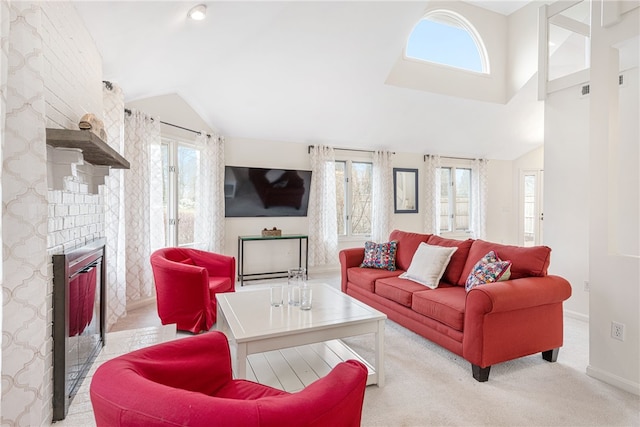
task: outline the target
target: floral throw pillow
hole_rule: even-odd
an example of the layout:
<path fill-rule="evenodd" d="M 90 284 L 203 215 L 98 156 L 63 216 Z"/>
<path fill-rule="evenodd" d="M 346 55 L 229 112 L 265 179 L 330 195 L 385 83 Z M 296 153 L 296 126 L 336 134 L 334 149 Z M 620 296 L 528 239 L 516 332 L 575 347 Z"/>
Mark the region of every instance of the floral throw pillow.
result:
<path fill-rule="evenodd" d="M 393 240 L 393 241 L 382 243 L 377 243 L 370 241 L 365 242 L 364 253 L 364 259 L 360 267 L 371 268 L 384 269 L 392 271 L 396 270 L 395 261 L 397 249 L 397 241 Z"/>
<path fill-rule="evenodd" d="M 465 288 L 467 292 L 479 285 L 508 280 L 510 276 L 510 269 L 512 264 L 510 260 L 502 261 L 494 251 L 491 251 L 475 264 L 465 283 Z"/>

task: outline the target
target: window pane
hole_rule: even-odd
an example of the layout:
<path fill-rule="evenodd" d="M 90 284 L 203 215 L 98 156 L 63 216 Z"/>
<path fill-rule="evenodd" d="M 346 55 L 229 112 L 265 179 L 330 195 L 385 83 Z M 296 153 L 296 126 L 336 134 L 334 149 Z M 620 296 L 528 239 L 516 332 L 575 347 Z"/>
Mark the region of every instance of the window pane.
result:
<path fill-rule="evenodd" d="M 423 19 L 415 27 L 408 40 L 406 51 L 408 57 L 483 73 L 483 65 L 478 48 L 473 38 L 467 30 L 457 25 L 453 25 L 429 19 Z"/>
<path fill-rule="evenodd" d="M 535 215 L 536 175 L 525 175 L 524 178 L 524 246 L 532 246 L 535 239 Z"/>
<path fill-rule="evenodd" d="M 346 182 L 345 178 L 346 162 L 342 161 L 335 161 L 336 185 L 336 197 L 337 219 L 337 232 L 340 237 L 346 235 L 346 220 L 347 222 L 346 213 Z"/>
<path fill-rule="evenodd" d="M 469 230 L 470 224 L 471 182 L 471 169 L 456 169 L 455 177 L 456 181 L 455 186 L 456 197 L 455 220 L 455 230 Z"/>
<path fill-rule="evenodd" d="M 452 186 L 451 185 L 451 168 L 441 168 L 440 171 L 441 178 L 440 201 L 440 231 L 451 231 L 451 211 L 450 207 L 451 193 Z"/>
<path fill-rule="evenodd" d="M 190 244 L 194 242 L 194 214 L 196 202 L 196 180 L 199 173 L 199 151 L 193 148 L 179 145 L 178 148 L 178 245 Z"/>
<path fill-rule="evenodd" d="M 351 169 L 351 230 L 352 234 L 356 235 L 371 234 L 371 198 L 372 176 L 372 163 L 367 163 L 353 162 Z"/>
<path fill-rule="evenodd" d="M 169 197 L 170 185 L 168 169 L 169 167 L 169 148 L 168 144 L 163 144 L 161 145 L 163 184 L 162 192 L 163 208 L 163 219 L 165 234 L 165 245 L 169 244 L 168 240 L 169 236 L 168 222 L 169 214 L 168 210 L 169 204 Z"/>

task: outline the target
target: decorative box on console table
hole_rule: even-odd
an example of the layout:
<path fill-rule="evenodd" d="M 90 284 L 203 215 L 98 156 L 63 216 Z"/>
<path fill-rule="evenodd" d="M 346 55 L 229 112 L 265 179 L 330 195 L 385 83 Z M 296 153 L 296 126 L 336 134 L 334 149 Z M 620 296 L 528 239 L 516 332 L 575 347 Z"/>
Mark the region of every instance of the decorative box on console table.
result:
<path fill-rule="evenodd" d="M 269 230 L 265 228 L 261 231 L 262 238 L 263 237 L 277 237 L 282 235 L 282 230 L 278 229 L 274 226 L 273 228 Z"/>

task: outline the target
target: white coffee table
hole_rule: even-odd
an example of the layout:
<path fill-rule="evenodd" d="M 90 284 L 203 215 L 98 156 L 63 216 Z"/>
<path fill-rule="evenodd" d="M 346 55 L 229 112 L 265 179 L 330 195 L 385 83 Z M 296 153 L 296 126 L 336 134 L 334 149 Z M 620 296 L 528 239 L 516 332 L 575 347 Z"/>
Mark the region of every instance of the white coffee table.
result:
<path fill-rule="evenodd" d="M 347 337 L 375 333 L 375 360 L 372 370 L 370 364 L 367 385 L 376 384 L 381 388 L 384 384 L 384 326 L 387 315 L 374 309 L 326 284 L 313 284 L 313 305 L 311 310 L 303 311 L 299 307 L 286 304 L 280 307 L 272 307 L 270 303 L 269 286 L 259 289 L 217 294 L 217 328 L 227 335 L 231 350 L 233 371 L 236 378 L 247 378 L 247 357 L 253 354 L 323 342 Z"/>

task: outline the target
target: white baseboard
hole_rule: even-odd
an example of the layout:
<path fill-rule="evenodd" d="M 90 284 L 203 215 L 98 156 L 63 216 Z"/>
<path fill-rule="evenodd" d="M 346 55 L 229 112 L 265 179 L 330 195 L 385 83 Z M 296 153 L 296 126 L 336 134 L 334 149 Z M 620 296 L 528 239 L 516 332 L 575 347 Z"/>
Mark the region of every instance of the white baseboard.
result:
<path fill-rule="evenodd" d="M 640 396 L 640 383 L 635 383 L 626 379 L 594 367 L 589 364 L 586 369 L 587 375 L 594 378 L 621 389 L 630 393 Z"/>
<path fill-rule="evenodd" d="M 321 266 L 314 266 L 309 268 L 308 273 L 309 275 L 318 274 L 322 274 L 339 273 L 340 271 L 340 266 L 338 265 L 323 265 Z"/>
<path fill-rule="evenodd" d="M 157 298 L 153 297 L 149 297 L 147 298 L 127 303 L 126 308 L 127 311 L 132 310 L 146 306 L 150 304 L 155 304 Z"/>
<path fill-rule="evenodd" d="M 564 315 L 570 318 L 571 318 L 589 323 L 589 316 L 575 311 L 569 310 L 564 310 Z"/>

